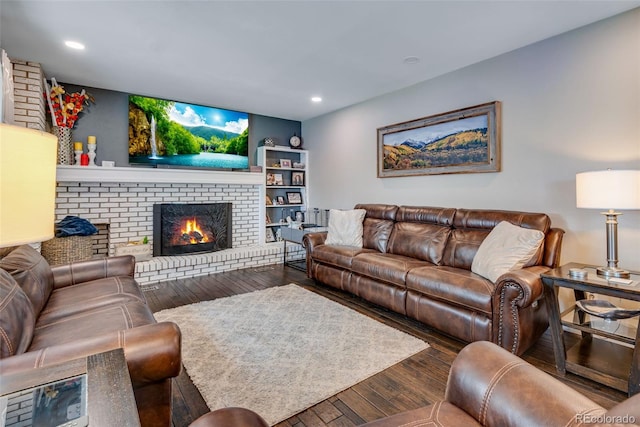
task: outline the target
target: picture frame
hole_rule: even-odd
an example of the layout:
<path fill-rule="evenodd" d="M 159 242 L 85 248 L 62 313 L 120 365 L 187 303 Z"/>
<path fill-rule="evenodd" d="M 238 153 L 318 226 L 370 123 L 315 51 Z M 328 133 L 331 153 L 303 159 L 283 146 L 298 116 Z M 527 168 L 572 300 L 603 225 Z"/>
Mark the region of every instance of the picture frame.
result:
<path fill-rule="evenodd" d="M 283 168 L 292 168 L 292 161 L 289 159 L 280 159 L 280 167 Z"/>
<path fill-rule="evenodd" d="M 287 192 L 286 194 L 287 196 L 288 204 L 302 204 L 302 194 L 299 192 Z"/>
<path fill-rule="evenodd" d="M 305 185 L 304 176 L 304 172 L 292 172 L 291 177 L 291 184 L 294 186 L 303 186 Z"/>
<path fill-rule="evenodd" d="M 267 243 L 271 242 L 275 242 L 276 240 L 275 236 L 273 232 L 272 228 L 266 228 L 266 234 L 265 232 L 266 237 L 265 239 Z"/>
<path fill-rule="evenodd" d="M 299 223 L 304 223 L 305 219 L 305 217 L 304 212 L 300 211 L 295 211 L 295 221 Z"/>
<path fill-rule="evenodd" d="M 283 180 L 283 175 L 279 173 L 274 173 L 274 181 L 273 185 L 278 186 L 282 186 L 284 181 Z"/>
<path fill-rule="evenodd" d="M 379 178 L 461 173 L 476 173 L 497 172 L 501 171 L 501 101 L 492 102 L 383 127 L 377 129 L 377 166 Z"/>
<path fill-rule="evenodd" d="M 276 204 L 279 205 L 286 205 L 284 196 L 277 196 L 276 199 Z"/>
<path fill-rule="evenodd" d="M 275 185 L 275 174 L 273 173 L 267 173 L 266 176 L 266 185 L 269 186 Z"/>

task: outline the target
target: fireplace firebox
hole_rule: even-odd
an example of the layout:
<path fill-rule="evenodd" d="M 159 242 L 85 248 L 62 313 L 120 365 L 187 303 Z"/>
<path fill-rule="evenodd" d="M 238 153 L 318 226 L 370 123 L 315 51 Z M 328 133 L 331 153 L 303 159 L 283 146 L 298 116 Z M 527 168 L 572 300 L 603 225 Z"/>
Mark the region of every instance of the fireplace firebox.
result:
<path fill-rule="evenodd" d="M 232 226 L 231 221 L 232 203 L 212 203 L 210 204 L 154 204 L 153 209 L 153 256 L 177 255 L 216 251 L 231 248 L 231 234 Z"/>

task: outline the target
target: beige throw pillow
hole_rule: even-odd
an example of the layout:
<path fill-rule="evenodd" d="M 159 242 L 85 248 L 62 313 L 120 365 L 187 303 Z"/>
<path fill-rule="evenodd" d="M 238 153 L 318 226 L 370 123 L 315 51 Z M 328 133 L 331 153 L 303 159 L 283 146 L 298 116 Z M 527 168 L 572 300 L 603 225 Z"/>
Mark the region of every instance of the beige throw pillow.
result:
<path fill-rule="evenodd" d="M 331 245 L 352 246 L 361 248 L 363 245 L 363 221 L 367 210 L 362 209 L 348 210 L 344 211 L 331 209 L 330 212 L 328 227 L 328 234 L 324 244 Z"/>
<path fill-rule="evenodd" d="M 509 271 L 521 268 L 534 256 L 542 243 L 544 238 L 544 233 L 538 230 L 526 229 L 504 221 L 497 224 L 481 244 L 472 262 L 471 271 L 484 277 L 495 283 L 500 276 Z"/>

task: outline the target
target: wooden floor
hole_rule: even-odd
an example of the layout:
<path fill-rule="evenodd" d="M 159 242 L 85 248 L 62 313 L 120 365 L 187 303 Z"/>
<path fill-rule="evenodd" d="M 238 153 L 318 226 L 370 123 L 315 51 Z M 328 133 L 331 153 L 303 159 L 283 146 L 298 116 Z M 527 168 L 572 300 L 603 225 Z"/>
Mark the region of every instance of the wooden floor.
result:
<path fill-rule="evenodd" d="M 464 343 L 441 334 L 412 320 L 380 308 L 358 298 L 334 289 L 319 285 L 308 279 L 304 273 L 282 265 L 277 265 L 223 273 L 197 278 L 176 280 L 144 287 L 147 299 L 154 312 L 187 304 L 224 297 L 291 283 L 295 283 L 398 329 L 424 340 L 430 344 L 429 348 L 325 401 L 279 424 L 280 427 L 353 426 L 406 410 L 417 408 L 443 398 L 450 365 Z M 174 380 L 173 423 L 175 427 L 183 427 L 209 410 L 197 389 L 183 370 L 180 376 Z M 609 408 L 626 397 L 624 393 L 568 373 L 562 381 L 576 389 L 604 407 Z M 537 343 L 522 356 L 528 362 L 554 376 L 558 377 L 553 360 L 553 350 L 548 330 Z M 575 342 L 576 338 L 567 333 L 567 340 Z"/>

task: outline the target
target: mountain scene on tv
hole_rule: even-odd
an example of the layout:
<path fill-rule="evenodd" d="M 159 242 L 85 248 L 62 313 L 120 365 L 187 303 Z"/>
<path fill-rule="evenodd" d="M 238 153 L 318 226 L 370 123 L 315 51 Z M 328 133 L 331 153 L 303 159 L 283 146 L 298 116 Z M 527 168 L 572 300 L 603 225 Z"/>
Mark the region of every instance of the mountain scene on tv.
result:
<path fill-rule="evenodd" d="M 177 102 L 154 98 L 131 95 L 129 99 L 129 160 L 130 164 L 167 165 L 181 167 L 224 169 L 248 169 L 248 114 L 234 111 Z"/>
<path fill-rule="evenodd" d="M 383 135 L 383 167 L 387 170 L 401 170 L 485 163 L 489 163 L 488 134 L 487 115 L 482 115 L 449 122 L 398 132 Z"/>

